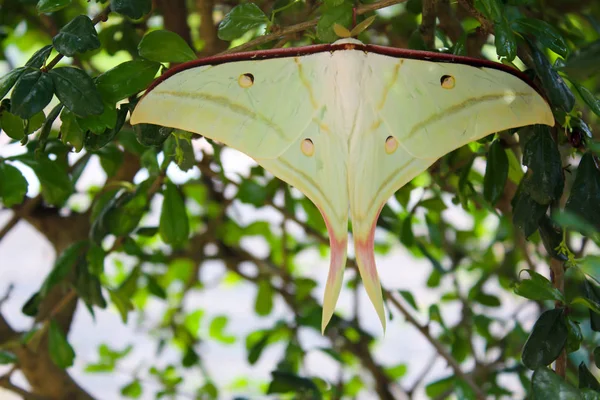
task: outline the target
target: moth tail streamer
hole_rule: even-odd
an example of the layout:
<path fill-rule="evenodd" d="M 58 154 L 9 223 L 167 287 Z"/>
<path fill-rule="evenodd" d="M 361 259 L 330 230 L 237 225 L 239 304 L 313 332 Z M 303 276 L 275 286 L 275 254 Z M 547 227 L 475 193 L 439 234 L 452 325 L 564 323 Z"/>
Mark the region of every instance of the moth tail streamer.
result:
<path fill-rule="evenodd" d="M 347 257 L 347 237 L 339 239 L 330 233 L 330 245 L 331 257 L 329 271 L 324 295 L 322 317 L 322 334 L 324 334 L 325 329 L 332 317 L 335 310 L 337 301 L 340 293 L 343 280 L 343 274 Z"/>

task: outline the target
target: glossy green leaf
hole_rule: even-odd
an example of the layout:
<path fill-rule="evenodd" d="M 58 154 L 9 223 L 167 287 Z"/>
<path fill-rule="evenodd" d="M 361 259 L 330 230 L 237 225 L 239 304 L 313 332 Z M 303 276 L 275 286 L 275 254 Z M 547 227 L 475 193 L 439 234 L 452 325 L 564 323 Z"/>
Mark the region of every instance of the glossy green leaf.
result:
<path fill-rule="evenodd" d="M 196 54 L 185 41 L 176 33 L 165 30 L 156 30 L 150 32 L 143 37 L 138 46 L 139 55 L 149 60 L 159 62 L 171 62 L 180 63 L 196 59 Z"/>
<path fill-rule="evenodd" d="M 532 394 L 534 400 L 545 400 L 549 399 L 558 400 L 580 400 L 581 398 L 579 391 L 570 385 L 562 378 L 558 376 L 551 370 L 545 367 L 541 367 L 536 369 L 532 377 Z"/>
<path fill-rule="evenodd" d="M 97 135 L 105 135 L 106 131 L 112 129 L 116 126 L 118 119 L 118 115 L 114 102 L 109 103 L 105 102 L 103 104 L 103 113 L 96 115 L 89 115 L 83 118 L 79 117 L 76 118 L 78 124 L 84 132 L 89 131 Z"/>
<path fill-rule="evenodd" d="M 53 46 L 58 52 L 66 56 L 71 57 L 78 53 L 82 53 L 87 51 L 94 50 L 100 47 L 100 42 L 93 22 L 87 15 L 81 15 L 76 17 L 63 27 L 57 35 L 53 39 Z"/>
<path fill-rule="evenodd" d="M 48 333 L 48 348 L 51 358 L 55 365 L 63 369 L 72 366 L 75 358 L 75 352 L 67 340 L 62 330 L 57 322 L 53 319 L 49 324 Z"/>
<path fill-rule="evenodd" d="M 539 221 L 539 225 L 538 227 L 541 239 L 548 254 L 554 258 L 563 261 L 567 261 L 567 257 L 564 253 L 560 253 L 556 250 L 560 245 L 563 239 L 563 232 L 562 228 L 546 215 L 543 215 Z"/>
<path fill-rule="evenodd" d="M 96 83 L 99 91 L 105 101 L 111 102 L 115 102 L 131 96 L 145 89 L 153 80 L 161 64 L 152 61 L 144 60 L 139 60 L 127 61 L 111 69 L 98 77 Z"/>
<path fill-rule="evenodd" d="M 54 83 L 56 95 L 63 104 L 77 116 L 84 117 L 91 115 L 99 115 L 103 113 L 104 109 L 104 105 L 100 96 L 92 80 L 85 72 L 80 69 L 72 67 L 53 68 L 49 73 Z"/>
<path fill-rule="evenodd" d="M 488 153 L 484 181 L 484 198 L 494 206 L 502 196 L 508 175 L 509 166 L 506 152 L 503 145 L 499 140 L 495 140 L 490 146 Z"/>
<path fill-rule="evenodd" d="M 347 28 L 351 26 L 352 20 L 352 4 L 345 2 L 338 6 L 332 7 L 322 7 L 322 15 L 317 24 L 317 37 L 324 42 L 333 42 L 339 38 L 334 30 L 334 25 L 338 24 Z"/>
<path fill-rule="evenodd" d="M 39 13 L 52 13 L 59 10 L 63 9 L 71 4 L 72 0 L 39 0 L 37 5 L 37 9 Z"/>
<path fill-rule="evenodd" d="M 88 268 L 90 273 L 94 275 L 99 276 L 103 273 L 104 269 L 104 264 L 106 253 L 103 248 L 99 245 L 95 243 L 90 243 L 88 251 L 86 255 L 86 260 L 88 264 Z"/>
<path fill-rule="evenodd" d="M 5 110 L 0 113 L 0 127 L 5 134 L 11 138 L 15 140 L 21 140 L 25 135 L 25 128 L 23 119 L 15 115 L 8 111 Z"/>
<path fill-rule="evenodd" d="M 553 287 L 552 283 L 545 277 L 532 270 L 525 270 L 521 272 L 529 273 L 530 279 L 522 279 L 517 285 L 514 290 L 516 294 L 526 298 L 539 301 L 550 300 L 559 301 L 564 303 L 565 301 L 563 294 L 557 289 Z"/>
<path fill-rule="evenodd" d="M 85 135 L 84 131 L 81 128 L 78 123 L 75 115 L 68 109 L 64 108 L 60 115 L 62 123 L 60 128 L 61 138 L 63 143 L 72 145 L 75 151 L 79 153 L 83 147 Z"/>
<path fill-rule="evenodd" d="M 28 182 L 18 168 L 0 161 L 0 199 L 3 205 L 8 208 L 18 204 L 22 203 L 27 192 L 28 186 Z"/>
<path fill-rule="evenodd" d="M 173 130 L 172 128 L 162 127 L 157 125 L 149 124 L 136 124 L 134 127 L 134 131 L 138 142 L 145 146 L 155 146 L 162 145 L 170 136 Z M 170 154 L 171 156 L 174 154 Z"/>
<path fill-rule="evenodd" d="M 150 12 L 152 8 L 152 0 L 111 0 L 111 9 L 115 12 L 124 15 L 133 19 L 138 19 L 142 17 Z"/>
<path fill-rule="evenodd" d="M 122 105 L 117 112 L 116 121 L 113 128 L 106 129 L 100 134 L 87 133 L 84 142 L 84 147 L 89 151 L 97 151 L 105 146 L 112 141 L 121 130 L 125 122 L 128 112 L 128 107 L 123 105 Z M 105 121 L 104 116 L 113 109 L 105 103 L 105 111 L 95 123 L 100 123 L 104 126 L 110 125 L 111 121 L 107 118 Z M 84 129 L 82 125 L 90 124 L 90 119 L 94 119 L 96 117 L 89 117 L 84 119 L 78 119 L 78 124 Z"/>
<path fill-rule="evenodd" d="M 222 40 L 231 41 L 243 35 L 247 32 L 260 26 L 267 23 L 269 20 L 262 10 L 254 3 L 244 3 L 236 6 L 225 16 L 219 25 L 218 30 L 218 37 Z"/>
<path fill-rule="evenodd" d="M 22 74 L 26 71 L 26 68 L 20 67 L 21 68 L 16 68 L 12 70 L 8 73 L 6 75 L 0 76 L 0 100 L 2 100 L 19 79 Z"/>
<path fill-rule="evenodd" d="M 53 48 L 51 44 L 43 47 L 39 50 L 35 52 L 25 65 L 26 67 L 37 68 L 41 68 L 46 62 Z"/>
<path fill-rule="evenodd" d="M 35 132 L 36 131 L 42 127 L 46 120 L 46 117 L 43 111 L 40 111 L 26 121 L 25 128 L 25 134 L 28 135 Z"/>
<path fill-rule="evenodd" d="M 592 153 L 588 152 L 582 157 L 578 167 L 576 176 L 572 186 L 570 195 L 565 207 L 567 211 L 573 213 L 582 217 L 589 223 L 600 229 L 600 200 L 600 172 L 595 163 Z"/>
<path fill-rule="evenodd" d="M 536 125 L 533 131 L 533 134 L 525 144 L 523 158 L 523 164 L 527 166 L 528 170 L 523 182 L 522 189 L 525 193 L 529 194 L 532 199 L 541 204 L 548 204 L 555 200 L 560 199 L 563 190 L 564 180 L 561 155 L 556 144 L 552 138 L 550 131 L 547 126 Z"/>
<path fill-rule="evenodd" d="M 187 242 L 189 234 L 189 223 L 185 205 L 184 199 L 176 186 L 172 183 L 168 182 L 163 193 L 164 197 L 161 211 L 159 232 L 163 241 L 175 247 L 179 247 L 183 245 Z"/>
<path fill-rule="evenodd" d="M 567 43 L 560 33 L 550 24 L 542 20 L 530 18 L 520 18 L 514 21 L 513 25 L 516 31 L 520 33 L 533 35 L 542 45 L 546 47 L 565 58 L 568 56 L 569 50 Z"/>
<path fill-rule="evenodd" d="M 91 273 L 86 262 L 86 258 L 81 257 L 76 264 L 75 273 L 75 287 L 79 296 L 86 304 L 90 308 L 95 305 L 101 308 L 105 308 L 107 304 L 103 296 L 101 283 L 99 278 Z"/>
<path fill-rule="evenodd" d="M 552 309 L 542 313 L 536 322 L 523 348 L 522 355 L 522 362 L 528 368 L 533 370 L 543 366 L 548 365 L 556 359 L 565 346 L 568 334 L 563 309 Z"/>
<path fill-rule="evenodd" d="M 565 348 L 567 353 L 571 353 L 577 351 L 580 347 L 583 340 L 583 335 L 580 327 L 578 323 L 569 318 L 566 319 L 568 332 L 567 340 Z"/>
<path fill-rule="evenodd" d="M 404 299 L 408 303 L 413 307 L 413 309 L 417 310 L 419 309 L 416 301 L 413 295 L 410 291 L 403 290 L 399 290 L 399 292 Z"/>
<path fill-rule="evenodd" d="M 587 277 L 584 282 L 584 297 L 578 297 L 571 301 L 574 304 L 581 304 L 588 308 L 589 312 L 591 329 L 596 332 L 600 331 L 600 285 L 594 278 Z"/>
<path fill-rule="evenodd" d="M 566 84 L 563 79 L 552 66 L 546 57 L 535 45 L 530 43 L 529 45 L 536 72 L 545 89 L 551 104 L 555 107 L 560 108 L 566 112 L 570 112 L 572 110 L 575 103 L 575 99 L 573 94 Z"/>
<path fill-rule="evenodd" d="M 548 205 L 542 205 L 533 200 L 529 194 L 522 191 L 518 192 L 513 200 L 513 224 L 524 233 L 527 238 L 534 233 L 538 228 L 541 218 L 545 215 Z"/>
<path fill-rule="evenodd" d="M 22 73 L 14 88 L 11 97 L 11 112 L 16 115 L 24 119 L 28 119 L 37 113 L 43 110 L 49 103 L 53 97 L 54 85 L 50 76 L 40 70 L 28 69 Z"/>
<path fill-rule="evenodd" d="M 579 382 L 578 386 L 581 390 L 586 388 L 591 389 L 595 391 L 600 391 L 600 384 L 594 376 L 587 367 L 584 362 L 580 362 L 578 369 L 579 377 Z"/>
<path fill-rule="evenodd" d="M 505 17 L 501 17 L 495 25 L 495 43 L 496 49 L 498 56 L 506 57 L 507 61 L 512 61 L 516 57 L 517 51 L 517 44 L 516 37 L 510 25 Z"/>

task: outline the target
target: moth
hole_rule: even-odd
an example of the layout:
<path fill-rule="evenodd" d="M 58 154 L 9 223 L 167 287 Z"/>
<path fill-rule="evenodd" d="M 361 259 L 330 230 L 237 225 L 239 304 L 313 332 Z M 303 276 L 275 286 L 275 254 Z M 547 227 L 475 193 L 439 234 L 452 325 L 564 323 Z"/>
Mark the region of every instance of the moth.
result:
<path fill-rule="evenodd" d="M 383 206 L 396 191 L 444 155 L 470 142 L 502 130 L 533 124 L 555 125 L 552 112 L 544 97 L 520 71 L 499 63 L 446 54 L 408 50 L 365 44 L 353 38 L 345 38 L 330 44 L 249 52 L 204 58 L 178 66 L 166 72 L 151 85 L 138 103 L 131 117 L 131 124 L 150 123 L 197 133 L 223 143 L 248 155 L 272 174 L 298 189 L 318 207 L 327 226 L 331 251 L 330 267 L 323 301 L 322 330 L 331 319 L 340 292 L 347 255 L 348 221 L 350 216 L 356 259 L 363 284 L 384 328 L 386 323 L 381 288 L 374 257 L 374 236 L 377 219 Z"/>

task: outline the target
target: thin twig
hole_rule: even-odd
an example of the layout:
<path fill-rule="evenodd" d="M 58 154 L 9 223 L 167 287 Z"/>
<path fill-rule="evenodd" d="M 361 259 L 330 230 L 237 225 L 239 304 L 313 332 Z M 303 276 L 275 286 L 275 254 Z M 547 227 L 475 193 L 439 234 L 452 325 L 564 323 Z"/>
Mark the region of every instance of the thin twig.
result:
<path fill-rule="evenodd" d="M 462 370 L 460 365 L 437 338 L 432 336 L 427 325 L 420 324 L 412 314 L 403 306 L 394 293 L 385 290 L 386 298 L 400 311 L 410 324 L 419 330 L 436 350 L 440 356 L 444 358 L 448 363 L 458 378 L 464 381 L 474 392 L 478 399 L 484 399 L 485 395 L 482 390 L 474 381 L 470 375 L 465 374 Z"/>
<path fill-rule="evenodd" d="M 255 39 L 243 44 L 227 50 L 219 54 L 226 54 L 244 51 L 251 49 L 259 45 L 267 43 L 271 41 L 279 39 L 280 37 L 307 30 L 317 25 L 319 19 L 315 19 L 304 22 L 284 28 L 275 33 L 260 36 Z M 383 0 L 378 2 L 370 4 L 363 4 L 356 8 L 356 14 L 361 15 L 365 13 L 408 1 L 409 0 Z"/>
<path fill-rule="evenodd" d="M 485 33 L 494 33 L 494 27 L 492 23 L 486 19 L 484 15 L 476 9 L 470 0 L 458 0 L 459 4 L 476 19 L 477 19 L 481 26 L 481 27 Z"/>

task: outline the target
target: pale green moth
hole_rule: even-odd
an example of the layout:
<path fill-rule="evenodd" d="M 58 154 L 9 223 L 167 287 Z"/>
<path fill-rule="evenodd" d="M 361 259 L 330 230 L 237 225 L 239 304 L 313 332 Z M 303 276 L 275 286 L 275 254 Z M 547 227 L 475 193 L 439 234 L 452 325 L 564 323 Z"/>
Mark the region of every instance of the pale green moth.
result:
<path fill-rule="evenodd" d="M 330 239 L 331 259 L 323 305 L 322 328 L 330 321 L 340 292 L 344 267 L 346 263 L 348 213 L 351 217 L 356 258 L 364 286 L 385 330 L 385 317 L 381 289 L 374 258 L 374 231 L 381 208 L 395 192 L 439 158 L 459 147 L 497 131 L 532 124 L 555 125 L 552 112 L 544 97 L 517 71 L 498 63 L 444 54 L 412 51 L 364 44 L 356 39 L 346 38 L 330 44 L 242 53 L 201 59 L 172 69 L 154 83 L 139 102 L 131 118 L 131 124 L 149 123 L 191 131 L 221 142 L 246 154 L 273 174 L 303 192 L 319 209 L 326 223 Z"/>

